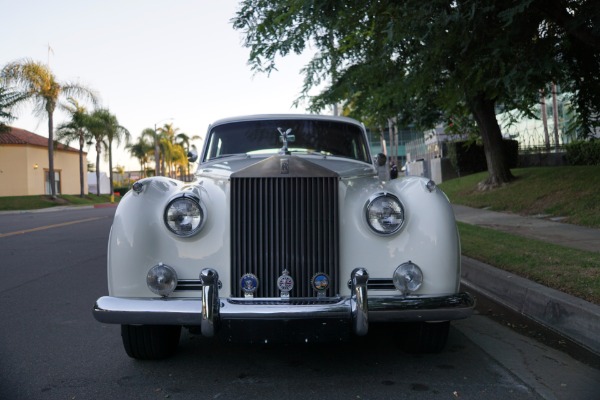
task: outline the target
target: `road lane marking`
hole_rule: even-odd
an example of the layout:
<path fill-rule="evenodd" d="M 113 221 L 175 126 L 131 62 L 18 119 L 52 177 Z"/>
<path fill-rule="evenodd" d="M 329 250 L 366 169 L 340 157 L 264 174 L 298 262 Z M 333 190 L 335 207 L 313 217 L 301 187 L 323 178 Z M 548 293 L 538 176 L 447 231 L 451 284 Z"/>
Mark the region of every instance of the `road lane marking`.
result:
<path fill-rule="evenodd" d="M 0 238 L 29 233 L 39 231 L 60 227 L 92 221 L 101 219 L 107 217 L 95 217 L 89 218 L 56 224 L 43 226 L 29 229 L 11 232 L 5 233 L 0 233 Z"/>

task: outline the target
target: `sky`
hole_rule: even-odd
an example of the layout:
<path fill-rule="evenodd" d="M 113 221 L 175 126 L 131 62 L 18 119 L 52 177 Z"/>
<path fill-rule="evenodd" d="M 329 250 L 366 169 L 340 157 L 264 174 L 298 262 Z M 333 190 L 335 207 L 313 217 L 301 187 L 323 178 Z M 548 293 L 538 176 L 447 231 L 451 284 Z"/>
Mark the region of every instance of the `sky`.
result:
<path fill-rule="evenodd" d="M 95 90 L 99 95 L 102 107 L 107 107 L 130 132 L 134 141 L 144 129 L 171 123 L 183 133 L 204 137 L 210 123 L 224 117 L 261 113 L 306 113 L 306 103 L 295 109 L 292 104 L 299 95 L 304 81 L 300 70 L 310 60 L 311 54 L 293 55 L 277 60 L 278 70 L 270 75 L 254 73 L 248 64 L 249 49 L 243 46 L 244 33 L 234 30 L 230 21 L 239 7 L 239 0 L 22 0 L 17 1 L 0 0 L 2 13 L 0 28 L 0 67 L 17 60 L 26 59 L 47 63 L 59 82 L 75 82 Z M 9 124 L 48 137 L 47 120 L 32 116 L 32 106 L 18 109 L 17 118 Z M 139 163 L 122 148 L 115 152 L 112 164 L 125 166 L 127 170 L 139 170 Z M 57 112 L 54 117 L 55 126 L 68 120 L 68 114 Z M 95 162 L 96 155 L 92 145 L 88 150 L 88 161 Z M 101 171 L 107 172 L 107 162 L 102 162 Z M 201 148 L 202 141 L 194 141 L 197 147 Z"/>

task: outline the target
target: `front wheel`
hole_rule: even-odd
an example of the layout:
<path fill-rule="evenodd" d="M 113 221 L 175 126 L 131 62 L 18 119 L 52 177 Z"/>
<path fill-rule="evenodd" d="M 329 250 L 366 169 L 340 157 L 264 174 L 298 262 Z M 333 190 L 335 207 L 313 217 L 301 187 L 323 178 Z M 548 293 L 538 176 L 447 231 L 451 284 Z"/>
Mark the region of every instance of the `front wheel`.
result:
<path fill-rule="evenodd" d="M 448 321 L 444 321 L 440 322 L 417 322 L 406 324 L 404 334 L 403 346 L 406 351 L 412 353 L 440 353 L 444 348 L 448 338 L 450 322 Z"/>
<path fill-rule="evenodd" d="M 135 359 L 146 360 L 154 360 L 163 359 L 171 356 L 175 353 L 178 346 L 181 332 L 181 326 L 173 325 L 121 325 L 121 334 L 124 347 L 128 356 Z"/>

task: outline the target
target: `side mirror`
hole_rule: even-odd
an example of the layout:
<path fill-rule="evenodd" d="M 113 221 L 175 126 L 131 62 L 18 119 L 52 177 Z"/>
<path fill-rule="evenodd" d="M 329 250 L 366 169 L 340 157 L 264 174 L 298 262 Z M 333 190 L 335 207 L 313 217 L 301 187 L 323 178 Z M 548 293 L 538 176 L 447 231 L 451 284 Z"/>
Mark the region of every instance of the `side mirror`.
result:
<path fill-rule="evenodd" d="M 189 162 L 193 162 L 197 161 L 198 157 L 198 154 L 195 148 L 193 148 L 188 151 L 187 156 Z"/>

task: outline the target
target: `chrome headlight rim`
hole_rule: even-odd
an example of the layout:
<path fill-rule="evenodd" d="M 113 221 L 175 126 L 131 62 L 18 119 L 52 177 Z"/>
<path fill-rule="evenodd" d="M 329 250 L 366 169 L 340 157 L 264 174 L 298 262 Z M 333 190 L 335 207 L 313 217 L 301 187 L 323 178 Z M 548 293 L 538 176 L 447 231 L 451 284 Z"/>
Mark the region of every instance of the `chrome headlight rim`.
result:
<path fill-rule="evenodd" d="M 206 221 L 206 210 L 200 199 L 195 196 L 192 196 L 188 194 L 181 194 L 169 200 L 164 210 L 163 217 L 163 221 L 167 230 L 178 237 L 186 238 L 191 237 L 199 233 L 202 229 Z M 198 212 L 199 220 L 198 224 L 187 230 L 176 230 L 171 224 L 174 220 L 169 220 L 169 214 L 175 204 L 182 201 L 187 202 L 194 207 L 196 207 Z"/>
<path fill-rule="evenodd" d="M 396 234 L 401 231 L 404 226 L 406 218 L 405 217 L 405 208 L 403 204 L 396 195 L 388 192 L 379 192 L 370 196 L 365 206 L 365 216 L 366 222 L 371 231 L 381 236 L 391 236 Z M 373 218 L 371 213 L 372 209 L 381 199 L 389 199 L 397 205 L 400 211 L 401 222 L 391 229 L 380 229 L 385 225 L 380 222 L 377 223 L 378 226 L 374 226 L 373 222 Z"/>

